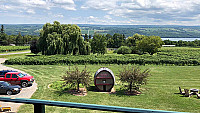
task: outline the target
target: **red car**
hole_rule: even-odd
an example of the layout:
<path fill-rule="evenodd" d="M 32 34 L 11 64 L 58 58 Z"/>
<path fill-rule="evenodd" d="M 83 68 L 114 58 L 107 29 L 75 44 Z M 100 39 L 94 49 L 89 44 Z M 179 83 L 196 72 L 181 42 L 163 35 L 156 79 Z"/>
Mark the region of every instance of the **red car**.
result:
<path fill-rule="evenodd" d="M 9 72 L 5 74 L 5 77 L 0 77 L 0 81 L 5 81 L 13 85 L 21 85 L 23 87 L 27 87 L 28 85 L 32 85 L 34 81 L 34 80 L 33 76 L 29 76 L 25 75 L 20 72 Z"/>

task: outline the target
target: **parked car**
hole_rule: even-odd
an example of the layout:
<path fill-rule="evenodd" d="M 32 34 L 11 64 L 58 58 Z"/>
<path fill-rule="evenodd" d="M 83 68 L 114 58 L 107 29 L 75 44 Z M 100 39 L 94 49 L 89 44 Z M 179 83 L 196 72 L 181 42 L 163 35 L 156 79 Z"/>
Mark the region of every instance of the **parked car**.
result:
<path fill-rule="evenodd" d="M 12 85 L 7 82 L 3 81 L 0 81 L 0 93 L 6 93 L 8 95 L 19 93 L 21 93 L 19 92 L 23 89 L 18 85 Z"/>
<path fill-rule="evenodd" d="M 1 70 L 0 73 L 0 77 L 4 77 L 7 72 L 16 72 L 18 71 L 10 70 Z"/>
<path fill-rule="evenodd" d="M 8 82 L 13 85 L 21 85 L 23 87 L 27 87 L 28 85 L 32 85 L 34 81 L 34 80 L 33 76 L 25 75 L 20 72 L 10 72 L 6 73 L 4 77 L 0 77 L 0 81 L 4 81 Z"/>

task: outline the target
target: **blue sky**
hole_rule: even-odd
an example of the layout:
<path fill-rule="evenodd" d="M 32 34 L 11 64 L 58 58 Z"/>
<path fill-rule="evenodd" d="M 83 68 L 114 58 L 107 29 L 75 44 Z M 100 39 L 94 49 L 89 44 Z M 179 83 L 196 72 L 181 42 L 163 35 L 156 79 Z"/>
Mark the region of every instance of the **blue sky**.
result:
<path fill-rule="evenodd" d="M 91 24 L 114 25 L 186 25 L 193 26 L 200 25 L 200 0 L 0 0 L 0 24 L 44 24 L 48 22 L 51 23 L 56 20 L 63 24 Z"/>

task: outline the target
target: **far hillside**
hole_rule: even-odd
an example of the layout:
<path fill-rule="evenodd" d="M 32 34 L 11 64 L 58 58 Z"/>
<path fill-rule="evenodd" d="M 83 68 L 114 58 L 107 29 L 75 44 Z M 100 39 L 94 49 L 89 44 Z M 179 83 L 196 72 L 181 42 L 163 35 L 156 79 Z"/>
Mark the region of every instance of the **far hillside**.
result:
<path fill-rule="evenodd" d="M 82 34 L 88 34 L 93 36 L 95 34 L 93 33 L 105 34 L 109 34 L 113 35 L 115 33 L 124 34 L 126 37 L 131 36 L 132 36 L 136 33 L 143 35 L 149 36 L 156 35 L 154 36 L 159 36 L 162 38 L 200 38 L 200 26 L 185 26 L 167 25 L 98 25 L 82 24 L 78 24 L 78 25 L 81 29 Z M 43 24 L 3 24 L 5 28 L 5 33 L 9 35 L 17 35 L 20 31 L 22 35 L 22 36 L 27 35 L 39 35 L 39 30 L 42 28 Z"/>

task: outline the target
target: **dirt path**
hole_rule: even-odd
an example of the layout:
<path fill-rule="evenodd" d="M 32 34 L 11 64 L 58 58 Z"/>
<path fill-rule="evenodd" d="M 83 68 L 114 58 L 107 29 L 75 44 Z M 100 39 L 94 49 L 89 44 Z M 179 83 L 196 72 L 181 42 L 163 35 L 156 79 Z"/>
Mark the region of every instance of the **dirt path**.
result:
<path fill-rule="evenodd" d="M 37 89 L 37 84 L 34 82 L 32 86 L 24 88 L 22 90 L 19 94 L 13 95 L 9 95 L 11 96 L 1 94 L 0 97 L 4 97 L 19 98 L 31 98 L 31 97 L 33 94 Z M 20 106 L 21 105 L 22 105 L 21 103 L 17 103 L 3 102 L 0 101 L 0 105 L 4 106 L 7 107 L 5 106 L 10 106 L 12 111 L 13 112 L 17 112 L 17 111 Z M 8 70 L 6 69 L 19 71 L 21 72 L 24 73 L 26 72 L 20 71 L 20 70 L 9 67 L 7 67 L 1 64 L 2 63 L 7 59 L 4 58 L 0 58 L 0 70 Z"/>

